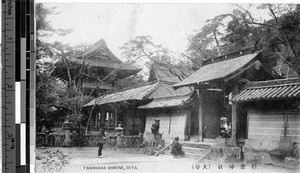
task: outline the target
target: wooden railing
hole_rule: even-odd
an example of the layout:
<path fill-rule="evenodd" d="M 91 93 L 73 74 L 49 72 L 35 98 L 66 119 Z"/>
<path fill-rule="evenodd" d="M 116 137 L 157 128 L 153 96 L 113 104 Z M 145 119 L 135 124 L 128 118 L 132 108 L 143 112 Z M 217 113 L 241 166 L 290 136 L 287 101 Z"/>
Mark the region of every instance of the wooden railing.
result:
<path fill-rule="evenodd" d="M 106 131 L 116 130 L 115 129 L 119 123 L 120 124 L 121 124 L 122 127 L 124 127 L 124 122 L 120 122 L 116 124 L 117 123 L 111 122 L 107 122 L 103 121 L 103 122 L 98 121 L 97 123 L 95 122 L 90 123 L 90 130 L 93 131 L 100 129 L 98 128 L 100 127 L 104 129 Z"/>

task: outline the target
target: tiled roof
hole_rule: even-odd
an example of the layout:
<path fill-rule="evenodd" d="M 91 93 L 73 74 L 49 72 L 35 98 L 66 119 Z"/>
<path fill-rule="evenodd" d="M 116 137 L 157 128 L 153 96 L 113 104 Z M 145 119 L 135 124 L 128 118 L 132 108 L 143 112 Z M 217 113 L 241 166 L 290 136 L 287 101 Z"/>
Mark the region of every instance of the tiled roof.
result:
<path fill-rule="evenodd" d="M 251 62 L 255 62 L 255 58 L 259 53 L 258 52 L 254 53 L 245 55 L 235 58 L 225 60 L 209 64 L 206 65 L 202 67 L 190 76 L 184 80 L 172 86 L 175 87 L 179 87 L 191 85 L 202 82 L 211 81 L 211 80 L 223 78 L 233 74 L 243 67 L 248 66 Z"/>
<path fill-rule="evenodd" d="M 161 83 L 158 82 L 156 83 L 140 87 L 114 93 L 105 95 L 94 99 L 85 105 L 84 106 L 84 107 L 89 106 L 93 106 L 95 103 L 95 101 L 97 105 L 101 105 L 103 104 L 117 102 L 121 101 L 136 100 L 141 100 L 145 98 L 151 94 Z"/>
<path fill-rule="evenodd" d="M 139 71 L 142 69 L 136 67 L 129 64 L 124 63 L 113 54 L 107 46 L 105 40 L 101 39 L 88 48 L 82 55 L 81 57 L 70 59 L 69 60 L 76 63 L 82 64 L 83 62 L 82 57 L 84 57 L 84 62 L 86 65 L 99 67 L 103 67 L 116 69 L 129 70 Z M 97 57 L 97 53 L 101 53 L 101 57 Z M 105 58 L 105 60 L 102 59 Z"/>
<path fill-rule="evenodd" d="M 122 61 L 115 56 L 108 48 L 106 44 L 105 40 L 102 39 L 100 40 L 99 41 L 95 43 L 91 46 L 84 52 L 82 56 L 84 56 L 86 60 L 87 59 L 88 59 L 96 53 L 101 50 L 104 50 L 113 61 L 117 63 L 122 63 Z"/>
<path fill-rule="evenodd" d="M 275 80 L 259 82 L 252 82 L 246 85 L 245 89 L 232 99 L 232 101 L 237 102 L 246 102 L 258 100 L 266 100 L 287 99 L 300 97 L 300 80 L 299 78 L 296 78 L 292 79 L 287 79 Z"/>
<path fill-rule="evenodd" d="M 155 99 L 151 102 L 145 105 L 137 107 L 140 109 L 160 108 L 166 108 L 179 106 L 183 106 L 191 102 L 192 98 L 191 97 L 192 94 L 190 92 L 189 94 L 183 95 L 179 95 L 168 97 L 157 98 Z"/>
<path fill-rule="evenodd" d="M 75 68 L 75 70 L 78 66 L 83 64 L 91 68 L 104 69 L 108 72 L 113 70 L 117 70 L 115 72 L 118 76 L 120 78 L 125 78 L 136 74 L 142 70 L 142 69 L 130 64 L 126 64 L 124 63 L 113 54 L 108 48 L 104 40 L 103 39 L 90 46 L 80 57 L 72 58 L 67 58 Z M 66 68 L 64 63 L 63 60 L 65 59 L 61 59 L 61 61 L 57 62 L 55 68 L 51 73 L 51 75 L 58 76 L 62 76 L 61 74 L 66 72 Z"/>

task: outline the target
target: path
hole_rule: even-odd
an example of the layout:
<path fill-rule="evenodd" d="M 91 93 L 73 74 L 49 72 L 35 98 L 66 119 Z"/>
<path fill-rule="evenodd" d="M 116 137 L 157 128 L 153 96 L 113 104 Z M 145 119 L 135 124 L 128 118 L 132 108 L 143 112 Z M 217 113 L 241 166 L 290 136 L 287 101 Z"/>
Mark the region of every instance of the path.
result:
<path fill-rule="evenodd" d="M 82 172 L 83 173 L 105 172 L 114 173 L 129 173 L 133 172 L 140 173 L 140 172 L 145 173 L 149 172 L 158 173 L 169 173 L 173 172 L 178 173 L 188 172 L 195 173 L 220 173 L 228 172 L 233 173 L 248 172 L 261 173 L 265 172 L 280 173 L 293 173 L 297 171 L 281 167 L 277 167 L 272 165 L 258 165 L 256 169 L 252 169 L 250 164 L 245 164 L 245 169 L 240 168 L 242 163 L 232 163 L 230 170 L 230 163 L 219 163 L 212 161 L 206 160 L 201 163 L 196 164 L 196 160 L 187 158 L 173 158 L 172 156 L 168 155 L 161 154 L 160 156 L 151 156 L 140 153 L 135 153 L 130 149 L 125 151 L 119 150 L 104 150 L 104 158 L 97 158 L 97 147 L 89 147 L 80 149 L 76 148 L 49 148 L 45 150 L 49 150 L 54 151 L 58 150 L 62 151 L 68 154 L 71 158 L 68 166 L 64 168 L 65 172 L 70 173 Z M 37 168 L 40 164 L 37 160 Z M 38 151 L 42 151 L 39 148 Z"/>

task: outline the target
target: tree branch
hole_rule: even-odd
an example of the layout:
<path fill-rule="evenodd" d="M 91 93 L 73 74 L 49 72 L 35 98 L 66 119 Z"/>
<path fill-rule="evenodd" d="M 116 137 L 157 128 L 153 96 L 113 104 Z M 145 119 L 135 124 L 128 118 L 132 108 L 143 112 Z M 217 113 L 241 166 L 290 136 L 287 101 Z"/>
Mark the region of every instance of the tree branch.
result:
<path fill-rule="evenodd" d="M 274 29 L 279 30 L 279 28 L 273 25 L 271 25 L 263 23 L 252 22 L 244 21 L 245 23 L 249 24 L 253 24 L 262 26 L 274 28 Z"/>

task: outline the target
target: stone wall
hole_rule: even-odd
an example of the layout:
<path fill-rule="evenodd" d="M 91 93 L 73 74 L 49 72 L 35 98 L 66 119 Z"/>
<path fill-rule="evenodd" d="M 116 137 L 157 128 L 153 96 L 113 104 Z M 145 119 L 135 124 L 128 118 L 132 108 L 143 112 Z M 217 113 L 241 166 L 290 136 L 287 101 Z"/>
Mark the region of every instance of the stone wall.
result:
<path fill-rule="evenodd" d="M 277 111 L 258 111 L 253 109 L 248 111 L 248 139 L 245 140 L 245 147 L 254 148 L 252 149 L 261 150 L 271 151 L 277 149 L 288 151 L 293 151 L 293 146 L 295 142 L 300 142 L 300 136 L 299 138 L 300 130 L 299 128 L 300 120 L 299 112 Z"/>

